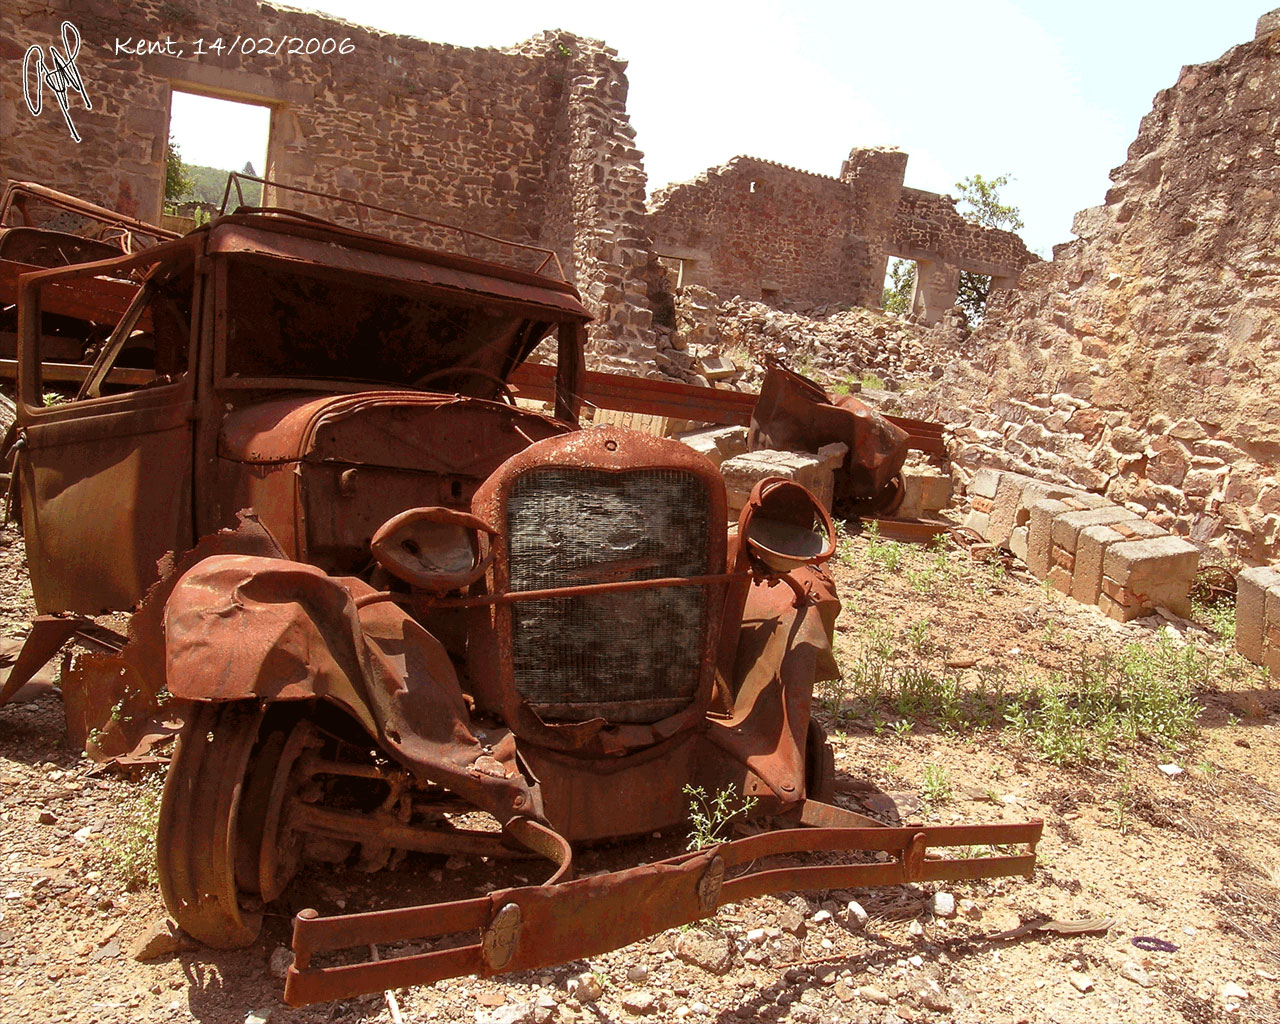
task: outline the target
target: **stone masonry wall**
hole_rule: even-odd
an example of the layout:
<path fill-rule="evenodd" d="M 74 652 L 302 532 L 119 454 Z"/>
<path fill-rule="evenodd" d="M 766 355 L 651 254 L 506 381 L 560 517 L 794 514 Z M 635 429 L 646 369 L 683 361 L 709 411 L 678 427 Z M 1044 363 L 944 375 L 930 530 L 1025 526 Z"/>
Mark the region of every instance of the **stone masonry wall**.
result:
<path fill-rule="evenodd" d="M 642 359 L 653 347 L 641 277 L 636 270 L 650 260 L 642 228 L 644 176 L 625 110 L 626 80 L 615 50 L 563 33 L 545 33 L 512 50 L 454 47 L 357 26 L 329 17 L 246 0 L 147 0 L 123 6 L 102 0 L 12 0 L 0 7 L 0 178 L 36 180 L 148 220 L 158 220 L 161 208 L 171 90 L 177 88 L 272 106 L 267 177 L 554 249 L 599 320 L 591 329 L 598 346 L 616 344 Z M 46 88 L 42 115 L 31 116 L 22 97 L 22 62 L 29 45 L 62 47 L 60 25 L 70 19 L 83 37 L 77 62 L 92 109 L 72 93 L 69 108 L 83 141 L 73 142 L 52 94 Z M 211 40 L 250 37 L 350 40 L 349 54 L 213 53 Z M 457 244 L 406 220 L 394 218 L 370 223 L 377 230 L 431 244 Z M 115 40 L 165 44 L 170 52 L 117 54 Z M 288 204 L 350 221 L 349 211 L 290 197 Z M 637 364 L 618 358 L 614 368 L 637 369 Z M 195 39 L 205 39 L 205 54 L 195 56 Z"/>
<path fill-rule="evenodd" d="M 819 302 L 847 301 L 859 288 L 854 266 L 846 258 L 849 210 L 847 186 L 832 178 L 741 155 L 699 176 L 694 182 L 671 185 L 654 193 L 648 225 L 657 249 L 686 259 L 684 283 L 702 285 L 720 293 L 758 299 L 768 292 L 778 292 L 782 298 Z"/>
<path fill-rule="evenodd" d="M 1280 557 L 1280 358 L 1280 146 L 1280 11 L 1262 18 L 1257 37 L 1210 63 L 1184 68 L 1175 86 L 1158 94 L 1103 204 L 1076 215 L 1075 240 L 1055 248 L 1053 262 L 1034 265 L 1022 274 L 1017 291 L 997 294 L 975 339 L 980 353 L 972 365 L 952 365 L 939 391 L 913 411 L 957 422 L 959 463 L 1009 468 L 1081 486 L 1139 509 L 1157 523 L 1255 564 Z"/>
<path fill-rule="evenodd" d="M 972 225 L 957 214 L 954 199 L 902 187 L 908 155 L 889 148 L 854 148 L 836 179 L 741 155 L 688 181 L 658 190 L 649 202 L 649 229 L 658 253 L 683 259 L 686 282 L 708 287 L 722 295 L 804 305 L 847 303 L 879 308 L 888 255 L 908 256 L 933 272 L 928 302 L 919 303 L 917 310 L 928 323 L 935 323 L 954 302 L 960 269 L 991 274 L 1010 286 L 1022 268 L 1036 259 L 1015 234 Z"/>

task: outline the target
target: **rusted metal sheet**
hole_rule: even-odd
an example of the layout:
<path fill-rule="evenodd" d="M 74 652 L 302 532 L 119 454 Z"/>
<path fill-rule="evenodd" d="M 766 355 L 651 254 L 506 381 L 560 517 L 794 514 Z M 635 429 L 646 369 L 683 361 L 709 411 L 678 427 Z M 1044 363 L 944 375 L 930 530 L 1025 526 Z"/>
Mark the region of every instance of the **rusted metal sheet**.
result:
<path fill-rule="evenodd" d="M 214 222 L 210 230 L 208 252 L 224 254 L 239 253 L 299 261 L 336 270 L 375 275 L 393 281 L 438 288 L 489 299 L 545 308 L 559 316 L 567 314 L 587 320 L 592 316 L 581 304 L 574 289 L 566 283 L 454 255 L 431 253 L 413 247 L 390 244 L 350 231 L 350 249 L 332 245 L 333 229 L 304 220 L 293 221 L 284 216 L 269 231 L 259 228 L 260 219 L 235 214 Z"/>

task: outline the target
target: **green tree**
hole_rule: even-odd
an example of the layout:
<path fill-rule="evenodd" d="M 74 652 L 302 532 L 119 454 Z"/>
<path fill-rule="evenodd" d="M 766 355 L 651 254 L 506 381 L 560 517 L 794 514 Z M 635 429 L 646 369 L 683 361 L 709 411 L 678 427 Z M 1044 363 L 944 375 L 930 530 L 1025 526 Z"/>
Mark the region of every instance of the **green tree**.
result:
<path fill-rule="evenodd" d="M 175 203 L 184 199 L 194 189 L 194 181 L 187 165 L 182 160 L 178 146 L 170 135 L 167 145 L 167 155 L 164 198 L 166 202 Z"/>
<path fill-rule="evenodd" d="M 889 277 L 891 284 L 885 287 L 882 296 L 882 307 L 887 312 L 905 315 L 911 312 L 911 305 L 916 274 L 916 265 L 912 260 L 892 258 L 889 267 Z"/>
<path fill-rule="evenodd" d="M 977 173 L 955 184 L 958 191 L 958 210 L 966 220 L 984 227 L 1012 231 L 1020 230 L 1024 225 L 1019 208 L 1001 202 L 1000 190 L 1012 180 L 1010 175 L 1004 174 L 988 179 Z M 973 272 L 961 271 L 956 303 L 963 308 L 970 322 L 976 324 L 982 320 L 991 286 L 991 277 Z"/>

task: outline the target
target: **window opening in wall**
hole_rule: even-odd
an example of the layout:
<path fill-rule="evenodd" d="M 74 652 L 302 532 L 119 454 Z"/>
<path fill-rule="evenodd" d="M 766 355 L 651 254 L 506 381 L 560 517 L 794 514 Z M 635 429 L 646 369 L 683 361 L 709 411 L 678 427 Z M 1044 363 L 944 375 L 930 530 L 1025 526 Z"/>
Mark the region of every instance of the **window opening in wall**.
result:
<path fill-rule="evenodd" d="M 766 287 L 762 287 L 761 296 L 761 301 L 767 304 L 774 305 L 780 304 L 781 300 L 781 290 L 777 288 Z"/>
<path fill-rule="evenodd" d="M 753 180 L 750 183 L 749 189 L 750 193 L 755 193 L 757 188 L 757 182 Z"/>
<path fill-rule="evenodd" d="M 265 178 L 271 110 L 269 106 L 204 96 L 175 89 L 172 95 L 169 131 L 170 149 L 165 182 L 165 215 L 184 219 L 169 225 L 178 230 L 189 229 L 213 216 L 221 203 L 229 171 L 241 171 Z M 254 204 L 261 202 L 261 186 L 253 182 L 243 184 L 245 203 Z"/>
<path fill-rule="evenodd" d="M 967 271 L 960 272 L 956 303 L 965 311 L 970 325 L 975 326 L 983 321 L 987 300 L 990 294 L 992 280 L 991 276 Z"/>
<path fill-rule="evenodd" d="M 887 312 L 904 316 L 913 312 L 912 305 L 918 268 L 915 261 L 903 258 L 891 257 L 888 262 L 883 288 L 882 303 L 883 309 Z"/>

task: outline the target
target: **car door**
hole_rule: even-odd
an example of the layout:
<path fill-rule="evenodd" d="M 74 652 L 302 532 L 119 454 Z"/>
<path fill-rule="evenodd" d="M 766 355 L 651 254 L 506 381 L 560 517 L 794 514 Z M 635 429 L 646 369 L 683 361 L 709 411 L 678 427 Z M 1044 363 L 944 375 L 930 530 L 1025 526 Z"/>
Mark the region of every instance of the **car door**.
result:
<path fill-rule="evenodd" d="M 23 279 L 20 312 L 20 372 L 16 482 L 35 604 L 41 613 L 65 611 L 93 614 L 134 607 L 157 576 L 157 561 L 168 552 L 186 550 L 192 543 L 192 433 L 194 414 L 195 325 L 198 300 L 191 249 L 178 242 L 157 248 L 152 263 L 135 257 L 93 265 L 100 270 L 55 271 Z M 41 311 L 93 288 L 133 289 L 136 293 L 92 364 L 59 365 L 41 361 Z"/>

